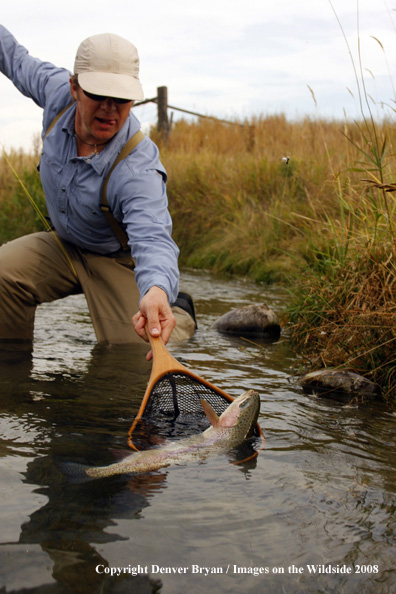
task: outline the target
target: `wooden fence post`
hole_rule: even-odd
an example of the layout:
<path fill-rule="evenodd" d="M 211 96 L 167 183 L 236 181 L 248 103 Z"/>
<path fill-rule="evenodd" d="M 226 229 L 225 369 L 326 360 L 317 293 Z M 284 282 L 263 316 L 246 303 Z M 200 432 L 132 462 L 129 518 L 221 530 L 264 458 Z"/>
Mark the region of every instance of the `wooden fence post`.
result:
<path fill-rule="evenodd" d="M 166 141 L 168 138 L 169 132 L 168 109 L 168 92 L 166 86 L 162 86 L 157 88 L 157 94 L 158 116 L 158 130 L 162 135 L 163 139 Z"/>

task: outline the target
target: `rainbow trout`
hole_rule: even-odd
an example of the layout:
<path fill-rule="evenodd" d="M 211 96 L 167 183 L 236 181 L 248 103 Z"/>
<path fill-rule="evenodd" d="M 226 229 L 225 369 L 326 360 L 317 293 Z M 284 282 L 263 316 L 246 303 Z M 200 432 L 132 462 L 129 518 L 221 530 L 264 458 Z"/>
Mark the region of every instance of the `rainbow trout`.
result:
<path fill-rule="evenodd" d="M 104 467 L 92 467 L 80 465 L 72 465 L 85 473 L 85 478 L 100 478 L 123 474 L 147 472 L 174 464 L 183 464 L 195 459 L 204 460 L 210 455 L 224 452 L 237 446 L 242 443 L 244 439 L 252 434 L 258 416 L 260 403 L 259 396 L 255 391 L 250 390 L 235 399 L 219 417 L 208 402 L 201 399 L 203 410 L 211 423 L 210 427 L 201 433 L 175 442 L 171 442 L 161 447 L 137 452 L 126 457 L 121 461 Z"/>

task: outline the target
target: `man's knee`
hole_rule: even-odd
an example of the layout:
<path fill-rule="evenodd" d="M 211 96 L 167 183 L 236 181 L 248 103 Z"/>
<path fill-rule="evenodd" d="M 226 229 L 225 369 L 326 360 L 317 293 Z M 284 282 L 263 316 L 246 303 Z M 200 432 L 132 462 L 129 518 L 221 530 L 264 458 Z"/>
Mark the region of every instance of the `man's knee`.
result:
<path fill-rule="evenodd" d="M 170 338 L 170 342 L 178 342 L 189 339 L 194 335 L 196 327 L 194 321 L 188 312 L 176 306 L 172 306 L 172 311 L 176 319 L 176 325 L 173 331 Z"/>
<path fill-rule="evenodd" d="M 13 257 L 12 252 L 10 249 L 10 243 L 5 243 L 0 248 L 0 278 L 2 281 L 9 282 L 14 277 L 15 273 L 15 261 Z M 0 289 L 1 287 L 3 283 L 0 283 Z"/>
<path fill-rule="evenodd" d="M 23 237 L 4 244 L 0 247 L 0 293 L 2 300 L 7 299 L 11 300 L 15 299 L 19 301 L 21 298 L 34 304 L 35 300 L 33 294 L 34 284 L 29 273 L 30 261 L 32 257 L 32 253 L 28 246 L 23 243 Z"/>
<path fill-rule="evenodd" d="M 191 296 L 187 293 L 179 292 L 177 300 L 172 306 L 172 311 L 176 319 L 176 325 L 171 335 L 170 342 L 179 342 L 191 338 L 194 334 L 197 327 L 194 304 Z"/>

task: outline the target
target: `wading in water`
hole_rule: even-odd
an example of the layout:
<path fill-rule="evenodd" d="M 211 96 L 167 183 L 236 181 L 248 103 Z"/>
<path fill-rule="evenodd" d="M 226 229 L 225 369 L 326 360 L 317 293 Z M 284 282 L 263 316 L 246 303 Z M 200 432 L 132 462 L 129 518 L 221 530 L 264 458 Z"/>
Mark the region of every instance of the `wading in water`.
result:
<path fill-rule="evenodd" d="M 134 101 L 144 99 L 139 76 L 139 58 L 135 46 L 121 37 L 109 33 L 92 36 L 81 43 L 76 54 L 73 75 L 67 70 L 32 57 L 7 29 L 0 25 L 0 69 L 25 96 L 29 97 L 43 109 L 43 147 L 40 164 L 40 174 L 53 232 L 43 231 L 13 240 L 0 247 L 0 341 L 3 346 L 12 341 L 32 342 L 36 305 L 81 292 L 85 294 L 98 343 L 134 343 L 146 338 L 145 323 L 152 336 L 161 336 L 165 344 L 171 337 L 179 340 L 191 336 L 195 330 L 193 306 L 186 294 L 179 294 L 178 249 L 171 237 L 172 224 L 168 210 L 166 190 L 166 171 L 161 163 L 157 146 L 140 132 L 140 124 L 131 111 Z M 112 168 L 119 154 L 121 160 Z"/>

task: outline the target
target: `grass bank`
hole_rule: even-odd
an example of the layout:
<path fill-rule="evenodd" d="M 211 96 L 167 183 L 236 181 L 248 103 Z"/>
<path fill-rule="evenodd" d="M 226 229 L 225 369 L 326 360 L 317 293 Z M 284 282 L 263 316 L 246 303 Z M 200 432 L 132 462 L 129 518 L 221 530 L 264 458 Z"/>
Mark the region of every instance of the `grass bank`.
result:
<path fill-rule="evenodd" d="M 225 274 L 244 275 L 260 283 L 282 282 L 288 285 L 290 292 L 288 322 L 293 340 L 306 356 L 308 368 L 336 366 L 353 368 L 380 384 L 388 398 L 392 399 L 396 384 L 395 356 L 395 251 L 394 234 L 396 129 L 392 121 L 383 121 L 379 124 L 311 120 L 289 121 L 283 116 L 252 119 L 228 125 L 208 120 L 191 123 L 180 121 L 174 124 L 169 140 L 165 145 L 153 130 L 152 137 L 160 146 L 162 158 L 169 174 L 168 191 L 175 238 L 181 249 L 181 264 Z M 0 242 L 42 227 L 24 193 L 3 158 L 0 164 Z M 44 202 L 36 169 L 37 155 L 10 154 L 11 161 L 36 201 L 42 206 Z"/>
<path fill-rule="evenodd" d="M 174 127 L 168 145 L 161 148 L 169 174 L 169 193 L 175 226 L 175 236 L 182 248 L 182 263 L 195 267 L 203 267 L 223 273 L 245 275 L 261 283 L 284 282 L 290 289 L 288 323 L 293 341 L 306 357 L 306 368 L 340 367 L 353 369 L 379 384 L 386 398 L 393 402 L 396 390 L 396 331 L 395 236 L 394 219 L 396 188 L 395 181 L 396 128 L 392 120 L 376 122 L 371 118 L 364 118 L 359 122 L 332 122 L 307 119 L 292 123 L 281 116 L 225 126 L 215 122 L 202 121 L 196 124 L 179 123 Z"/>

